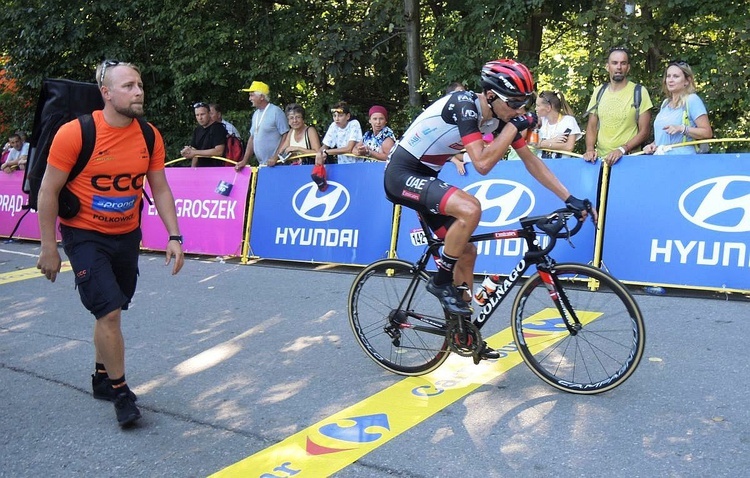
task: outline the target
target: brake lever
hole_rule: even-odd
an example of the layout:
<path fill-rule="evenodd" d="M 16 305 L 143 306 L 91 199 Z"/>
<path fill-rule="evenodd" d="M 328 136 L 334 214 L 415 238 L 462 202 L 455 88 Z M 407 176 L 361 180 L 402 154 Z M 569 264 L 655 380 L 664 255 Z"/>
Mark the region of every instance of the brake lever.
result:
<path fill-rule="evenodd" d="M 569 227 L 566 219 L 564 215 L 561 214 L 564 225 L 565 226 L 563 226 L 566 232 L 566 236 L 565 238 L 568 243 L 571 247 L 575 249 L 575 246 L 571 239 L 571 231 Z"/>

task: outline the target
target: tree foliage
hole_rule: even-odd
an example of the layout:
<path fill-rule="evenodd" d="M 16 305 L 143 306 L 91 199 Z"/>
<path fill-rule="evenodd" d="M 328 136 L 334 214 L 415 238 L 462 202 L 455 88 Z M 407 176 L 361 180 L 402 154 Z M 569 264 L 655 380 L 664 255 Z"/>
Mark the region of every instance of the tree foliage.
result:
<path fill-rule="evenodd" d="M 55 76 L 92 82 L 96 64 L 107 57 L 130 61 L 141 65 L 147 92 L 147 115 L 163 131 L 171 158 L 187 142 L 195 125 L 191 104 L 197 101 L 221 102 L 227 118 L 243 132 L 248 131 L 251 108 L 246 95 L 237 91 L 256 79 L 270 84 L 272 101 L 281 106 L 296 101 L 307 109 L 308 119 L 322 131 L 330 124 L 329 105 L 341 99 L 348 101 L 362 123 L 371 104 L 383 104 L 391 113 L 391 127 L 401 132 L 416 112 L 408 106 L 407 57 L 403 0 L 372 0 L 368 2 L 308 0 L 257 1 L 155 0 L 3 0 L 0 10 L 0 57 L 8 80 L 13 80 L 18 89 L 10 96 L 3 92 L 1 107 L 6 129 L 30 128 L 34 102 L 43 78 Z M 474 0 L 423 0 L 420 4 L 419 94 L 424 103 L 435 99 L 451 81 L 463 81 L 470 88 L 477 88 L 478 72 L 485 60 L 503 57 L 516 57 L 533 68 L 540 87 L 562 90 L 581 118 L 593 88 L 604 79 L 604 62 L 608 47 L 625 44 L 632 51 L 631 79 L 645 84 L 657 105 L 661 103 L 662 75 L 669 60 L 679 58 L 691 63 L 717 137 L 747 137 L 750 130 L 750 73 L 745 59 L 750 56 L 750 17 L 745 0 L 709 3 L 698 0 L 656 0 L 636 6 L 633 14 L 626 14 L 623 0 L 513 0 L 491 3 Z"/>

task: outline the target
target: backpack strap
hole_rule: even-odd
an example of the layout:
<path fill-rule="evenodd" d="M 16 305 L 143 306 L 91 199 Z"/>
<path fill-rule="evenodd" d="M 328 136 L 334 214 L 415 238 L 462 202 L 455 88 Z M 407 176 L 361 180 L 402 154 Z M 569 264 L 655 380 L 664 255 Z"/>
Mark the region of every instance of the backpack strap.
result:
<path fill-rule="evenodd" d="M 598 106 L 605 91 L 609 85 L 609 82 L 604 82 L 598 91 L 595 104 L 590 108 L 588 109 L 584 115 L 584 117 L 589 115 L 592 111 L 596 110 Z"/>
<path fill-rule="evenodd" d="M 153 129 L 147 121 L 139 117 L 138 116 L 137 120 L 142 131 L 149 153 L 149 157 L 153 156 L 153 152 L 155 143 L 155 134 Z"/>
<path fill-rule="evenodd" d="M 77 159 L 68 177 L 67 182 L 73 181 L 81 172 L 85 167 L 90 159 L 94 151 L 96 136 L 96 129 L 93 118 L 91 114 L 88 114 L 77 117 L 81 127 L 82 142 L 82 146 Z"/>
<path fill-rule="evenodd" d="M 640 83 L 636 83 L 634 91 L 634 103 L 633 105 L 635 109 L 635 114 L 636 126 L 638 127 L 639 120 L 640 114 L 640 108 L 642 96 L 642 86 Z"/>

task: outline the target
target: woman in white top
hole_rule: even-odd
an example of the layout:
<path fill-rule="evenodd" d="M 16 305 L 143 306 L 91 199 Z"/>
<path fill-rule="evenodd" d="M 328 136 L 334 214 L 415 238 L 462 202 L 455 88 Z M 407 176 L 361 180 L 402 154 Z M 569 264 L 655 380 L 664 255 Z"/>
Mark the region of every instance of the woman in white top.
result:
<path fill-rule="evenodd" d="M 542 150 L 545 149 L 570 152 L 574 149 L 575 143 L 583 134 L 574 116 L 572 110 L 560 91 L 542 91 L 536 101 L 536 111 L 540 121 L 538 130 L 539 142 L 535 145 L 538 149 L 537 154 L 543 158 L 550 158 L 571 157 L 568 155 Z"/>

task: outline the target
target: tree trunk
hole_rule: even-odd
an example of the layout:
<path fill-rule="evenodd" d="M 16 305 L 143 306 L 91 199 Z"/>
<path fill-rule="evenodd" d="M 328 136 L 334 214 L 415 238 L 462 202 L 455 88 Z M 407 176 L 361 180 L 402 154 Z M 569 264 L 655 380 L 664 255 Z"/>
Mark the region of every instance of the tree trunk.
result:
<path fill-rule="evenodd" d="M 417 107 L 421 106 L 421 98 L 418 90 L 418 86 L 420 81 L 420 67 L 421 61 L 419 36 L 420 28 L 419 0 L 404 0 L 404 9 L 406 30 L 407 62 L 407 71 L 409 95 L 409 102 L 411 106 Z"/>

